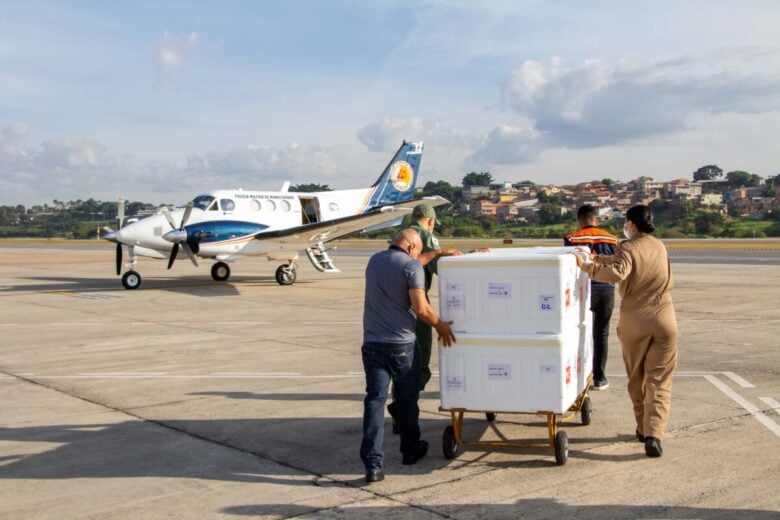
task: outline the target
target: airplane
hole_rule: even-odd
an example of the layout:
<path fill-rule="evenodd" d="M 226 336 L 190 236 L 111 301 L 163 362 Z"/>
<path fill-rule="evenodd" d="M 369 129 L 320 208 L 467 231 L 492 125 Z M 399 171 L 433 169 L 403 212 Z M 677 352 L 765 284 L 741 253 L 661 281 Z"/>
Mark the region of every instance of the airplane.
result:
<path fill-rule="evenodd" d="M 129 219 L 125 226 L 124 199 L 120 199 L 117 218 L 118 230 L 105 227 L 102 238 L 116 244 L 115 262 L 117 275 L 122 274 L 123 247 L 128 249 L 129 258 L 121 284 L 127 289 L 137 289 L 143 280 L 136 269 L 139 256 L 168 260 L 169 270 L 182 251 L 197 268 L 197 257 L 216 260 L 211 269 L 212 280 L 227 281 L 231 273 L 228 263 L 244 257 L 265 257 L 270 261 L 283 261 L 274 274 L 279 285 L 292 285 L 297 278 L 299 252 L 304 251 L 314 267 L 321 272 L 339 272 L 328 255 L 324 243 L 356 232 L 383 228 L 400 224 L 404 215 L 410 214 L 414 206 L 423 201 L 435 207 L 449 202 L 441 197 L 414 198 L 424 143 L 404 141 L 375 183 L 367 188 L 308 193 L 290 192 L 287 181 L 279 192 L 232 190 L 220 190 L 198 195 L 184 207 L 172 210 L 162 207 L 157 213 L 139 220 Z"/>

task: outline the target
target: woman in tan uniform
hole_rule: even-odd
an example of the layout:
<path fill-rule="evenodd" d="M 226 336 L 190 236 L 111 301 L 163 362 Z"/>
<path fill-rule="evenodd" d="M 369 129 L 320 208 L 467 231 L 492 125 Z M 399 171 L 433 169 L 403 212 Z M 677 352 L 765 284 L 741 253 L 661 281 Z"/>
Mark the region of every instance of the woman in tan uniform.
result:
<path fill-rule="evenodd" d="M 624 234 L 628 240 L 622 242 L 613 256 L 591 255 L 592 263 L 585 263 L 579 255 L 576 262 L 593 280 L 610 283 L 618 283 L 621 299 L 620 316 L 617 329 L 628 379 L 628 392 L 633 404 L 637 427 L 636 436 L 645 446 L 646 456 L 659 458 L 662 453 L 661 441 L 669 416 L 671 400 L 672 376 L 677 364 L 677 324 L 671 297 L 672 275 L 667 252 L 662 242 L 651 235 L 654 230 L 651 211 L 648 206 L 638 205 L 627 210 Z"/>

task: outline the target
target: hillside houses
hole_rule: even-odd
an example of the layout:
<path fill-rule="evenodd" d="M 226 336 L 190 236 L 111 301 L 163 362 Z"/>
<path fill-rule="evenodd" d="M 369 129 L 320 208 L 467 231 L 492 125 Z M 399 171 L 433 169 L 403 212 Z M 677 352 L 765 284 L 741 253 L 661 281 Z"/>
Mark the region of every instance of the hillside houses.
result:
<path fill-rule="evenodd" d="M 649 204 L 658 198 L 673 204 L 684 204 L 694 208 L 703 206 L 721 210 L 735 216 L 761 216 L 773 211 L 780 211 L 780 187 L 769 197 L 765 186 L 742 188 L 732 188 L 727 180 L 695 181 L 681 178 L 668 181 L 660 181 L 644 176 L 627 182 L 615 181 L 599 181 L 585 182 L 574 185 L 532 185 L 526 182 L 519 184 L 505 182 L 492 184 L 488 186 L 465 186 L 461 192 L 465 211 L 473 216 L 495 216 L 499 222 L 532 222 L 545 204 L 553 204 L 565 213 L 574 211 L 583 204 L 595 206 L 601 220 L 609 220 L 616 217 L 620 218 L 627 209 L 636 204 Z"/>

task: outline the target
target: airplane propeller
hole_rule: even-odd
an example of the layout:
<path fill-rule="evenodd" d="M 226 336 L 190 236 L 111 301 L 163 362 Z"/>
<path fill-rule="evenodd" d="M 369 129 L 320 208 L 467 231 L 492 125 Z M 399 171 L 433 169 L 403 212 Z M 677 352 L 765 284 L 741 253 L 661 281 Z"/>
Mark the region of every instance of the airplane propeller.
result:
<path fill-rule="evenodd" d="M 116 219 L 117 221 L 118 231 L 123 227 L 125 215 L 125 209 L 126 199 L 121 196 L 118 202 L 117 215 Z M 116 271 L 117 275 L 121 274 L 122 259 L 123 253 L 122 243 L 117 242 L 115 255 Z"/>
<path fill-rule="evenodd" d="M 189 202 L 185 208 L 180 225 L 177 227 L 170 212 L 167 208 L 163 208 L 162 212 L 172 229 L 172 231 L 165 234 L 164 238 L 174 243 L 168 262 L 168 270 L 172 267 L 179 250 L 180 245 L 194 266 L 198 267 L 198 263 L 190 246 L 187 242 L 187 234 L 184 228 L 192 212 L 193 203 Z"/>

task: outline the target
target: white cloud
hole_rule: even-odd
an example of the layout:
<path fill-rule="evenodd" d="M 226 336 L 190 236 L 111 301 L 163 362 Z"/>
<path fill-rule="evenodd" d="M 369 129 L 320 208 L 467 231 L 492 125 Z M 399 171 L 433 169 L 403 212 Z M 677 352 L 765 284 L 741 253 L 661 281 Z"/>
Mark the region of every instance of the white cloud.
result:
<path fill-rule="evenodd" d="M 739 48 L 722 50 L 640 65 L 627 62 L 609 64 L 599 60 L 587 60 L 578 66 L 569 66 L 556 57 L 547 63 L 527 60 L 506 78 L 503 88 L 506 103 L 520 114 L 530 119 L 550 147 L 585 147 L 604 146 L 648 137 L 673 133 L 686 129 L 691 115 L 699 113 L 709 114 L 767 112 L 780 109 L 780 51 L 776 49 Z"/>
<path fill-rule="evenodd" d="M 205 40 L 205 36 L 197 32 L 191 32 L 187 34 L 179 35 L 164 32 L 158 41 L 155 55 L 155 59 L 157 68 L 157 85 L 159 85 L 178 80 L 181 70 L 187 62 L 198 49 L 202 47 Z"/>
<path fill-rule="evenodd" d="M 408 118 L 394 118 L 388 117 L 377 123 L 366 125 L 358 130 L 357 137 L 370 151 L 394 152 L 403 140 L 412 141 L 424 141 L 430 145 L 449 148 L 453 147 L 462 148 L 474 146 L 479 143 L 479 137 L 473 133 L 460 131 L 452 125 L 436 121 L 427 121 L 417 117 Z"/>
<path fill-rule="evenodd" d="M 522 128 L 500 125 L 492 130 L 484 137 L 483 141 L 476 151 L 464 160 L 463 167 L 467 169 L 479 168 L 487 164 L 497 165 L 506 164 L 521 164 L 531 162 L 540 154 L 542 146 L 542 140 L 539 132 L 531 128 Z"/>
<path fill-rule="evenodd" d="M 107 169 L 117 169 L 121 164 L 121 159 L 110 152 L 105 146 L 98 142 L 82 139 L 57 139 L 44 141 L 36 157 L 37 166 L 41 170 L 52 170 L 56 171 L 67 170 L 75 171 L 98 168 Z"/>
<path fill-rule="evenodd" d="M 194 154 L 179 162 L 152 162 L 132 172 L 134 181 L 139 192 L 150 191 L 163 194 L 189 197 L 199 191 L 223 188 L 276 189 L 285 181 L 298 182 L 327 182 L 338 177 L 339 155 L 330 148 L 293 143 L 286 146 L 248 146 L 225 151 L 213 151 L 203 154 Z"/>
<path fill-rule="evenodd" d="M 6 203 L 26 203 L 46 201 L 53 199 L 90 198 L 113 199 L 119 193 L 135 193 L 140 200 L 151 200 L 150 192 L 169 200 L 187 198 L 200 191 L 220 188 L 243 187 L 250 189 L 277 189 L 283 181 L 302 182 L 328 182 L 332 179 L 339 179 L 343 172 L 339 171 L 340 155 L 330 148 L 293 143 L 286 146 L 249 146 L 223 151 L 213 151 L 202 154 L 194 154 L 179 162 L 157 161 L 138 166 L 130 157 L 116 154 L 103 144 L 92 140 L 71 138 L 45 140 L 38 146 L 22 148 L 28 131 L 24 124 L 0 127 L 0 190 Z"/>
<path fill-rule="evenodd" d="M 24 154 L 24 153 L 20 146 L 27 134 L 27 127 L 23 124 L 18 123 L 3 127 L 0 131 L 0 158 L 13 158 Z"/>

